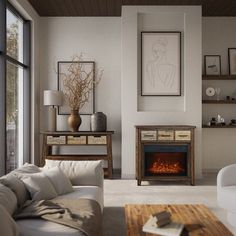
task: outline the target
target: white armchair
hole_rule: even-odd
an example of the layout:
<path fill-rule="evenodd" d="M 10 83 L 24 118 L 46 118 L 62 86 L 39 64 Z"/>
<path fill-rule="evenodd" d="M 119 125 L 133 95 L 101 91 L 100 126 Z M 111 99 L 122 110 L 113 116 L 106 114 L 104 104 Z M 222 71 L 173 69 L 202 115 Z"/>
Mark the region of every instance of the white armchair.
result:
<path fill-rule="evenodd" d="M 227 210 L 227 217 L 228 221 L 232 226 L 236 227 L 236 164 L 235 164 L 224 167 L 220 170 L 217 177 L 217 198 L 219 206 Z"/>

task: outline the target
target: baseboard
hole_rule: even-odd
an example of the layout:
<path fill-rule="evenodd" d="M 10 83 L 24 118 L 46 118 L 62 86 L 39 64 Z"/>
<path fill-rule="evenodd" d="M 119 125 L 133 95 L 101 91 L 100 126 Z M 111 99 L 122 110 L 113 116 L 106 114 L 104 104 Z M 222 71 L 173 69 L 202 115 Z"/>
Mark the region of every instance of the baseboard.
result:
<path fill-rule="evenodd" d="M 212 168 L 208 169 L 203 169 L 203 172 L 202 170 L 203 174 L 217 174 L 221 168 Z"/>
<path fill-rule="evenodd" d="M 135 174 L 130 174 L 122 173 L 121 176 L 122 179 L 135 179 L 136 178 Z"/>

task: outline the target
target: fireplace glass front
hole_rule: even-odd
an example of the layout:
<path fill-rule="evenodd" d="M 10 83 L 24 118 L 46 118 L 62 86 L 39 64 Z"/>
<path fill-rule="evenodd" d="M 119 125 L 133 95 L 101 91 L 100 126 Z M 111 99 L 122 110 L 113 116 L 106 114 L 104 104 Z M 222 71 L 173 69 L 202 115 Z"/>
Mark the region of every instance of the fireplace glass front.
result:
<path fill-rule="evenodd" d="M 188 170 L 187 171 L 188 165 L 188 145 L 161 145 L 157 144 L 159 145 L 145 145 L 144 148 L 144 175 L 147 176 L 187 176 Z"/>

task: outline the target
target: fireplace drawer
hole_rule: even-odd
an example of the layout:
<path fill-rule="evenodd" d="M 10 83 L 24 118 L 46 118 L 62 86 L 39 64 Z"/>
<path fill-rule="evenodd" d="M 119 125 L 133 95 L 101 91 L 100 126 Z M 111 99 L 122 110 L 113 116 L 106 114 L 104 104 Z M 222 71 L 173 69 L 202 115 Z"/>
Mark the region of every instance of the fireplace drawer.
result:
<path fill-rule="evenodd" d="M 157 139 L 157 131 L 153 130 L 148 131 L 142 130 L 141 133 L 141 141 L 156 141 Z"/>
<path fill-rule="evenodd" d="M 177 130 L 179 131 L 175 131 L 175 140 L 178 141 L 190 141 L 191 139 L 191 131 L 189 130 Z"/>
<path fill-rule="evenodd" d="M 158 140 L 161 141 L 173 141 L 174 139 L 174 131 L 172 130 L 159 130 L 158 133 Z"/>

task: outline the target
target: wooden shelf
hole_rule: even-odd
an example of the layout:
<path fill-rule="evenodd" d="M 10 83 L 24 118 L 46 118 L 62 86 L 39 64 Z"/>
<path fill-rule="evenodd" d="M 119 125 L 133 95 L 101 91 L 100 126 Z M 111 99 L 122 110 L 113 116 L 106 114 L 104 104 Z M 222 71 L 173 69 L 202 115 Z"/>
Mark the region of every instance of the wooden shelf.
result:
<path fill-rule="evenodd" d="M 203 75 L 202 78 L 202 80 L 236 80 L 236 75 Z"/>
<path fill-rule="evenodd" d="M 236 104 L 236 100 L 229 100 L 231 101 L 225 100 L 202 100 L 202 103 L 205 104 Z"/>
<path fill-rule="evenodd" d="M 236 128 L 236 125 L 231 125 L 219 126 L 215 125 L 217 126 L 212 126 L 202 125 L 202 128 Z"/>

